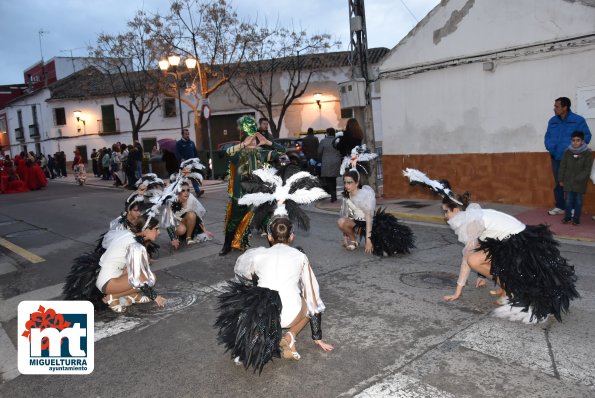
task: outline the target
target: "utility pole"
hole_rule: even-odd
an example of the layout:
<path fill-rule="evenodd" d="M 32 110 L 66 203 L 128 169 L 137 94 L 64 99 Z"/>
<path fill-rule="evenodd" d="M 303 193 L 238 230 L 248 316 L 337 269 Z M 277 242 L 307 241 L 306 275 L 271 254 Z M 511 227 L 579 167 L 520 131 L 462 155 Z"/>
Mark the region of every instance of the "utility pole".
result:
<path fill-rule="evenodd" d="M 350 28 L 350 60 L 352 71 L 351 79 L 364 79 L 365 83 L 365 106 L 357 108 L 355 107 L 356 119 L 363 120 L 364 138 L 364 142 L 371 152 L 375 152 L 375 144 L 374 127 L 372 109 L 371 86 L 372 81 L 369 75 L 367 34 L 366 25 L 364 0 L 348 0 L 349 6 Z M 371 169 L 368 178 L 368 184 L 378 193 L 377 178 L 377 163 L 375 159 L 370 162 Z"/>
<path fill-rule="evenodd" d="M 44 34 L 49 33 L 51 33 L 49 31 L 45 31 L 41 28 L 38 33 L 39 35 L 40 52 L 41 56 L 42 72 L 44 80 L 44 87 L 47 87 L 48 83 L 48 78 L 45 70 L 45 66 L 43 54 L 42 45 L 42 38 Z"/>

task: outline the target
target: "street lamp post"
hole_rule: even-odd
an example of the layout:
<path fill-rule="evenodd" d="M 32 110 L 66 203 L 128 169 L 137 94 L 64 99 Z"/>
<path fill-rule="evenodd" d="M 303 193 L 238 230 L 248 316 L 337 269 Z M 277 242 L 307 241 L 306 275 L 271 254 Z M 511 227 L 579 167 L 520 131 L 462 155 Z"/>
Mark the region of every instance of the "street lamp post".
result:
<path fill-rule="evenodd" d="M 164 72 L 173 75 L 175 79 L 178 101 L 180 117 L 180 122 L 181 132 L 184 128 L 183 119 L 183 114 L 180 87 L 181 76 L 185 73 L 188 73 L 196 68 L 197 60 L 193 58 L 186 58 L 185 63 L 187 71 L 182 73 L 179 68 L 181 57 L 176 55 L 170 55 L 167 59 L 163 59 L 159 61 L 159 68 Z M 170 67 L 172 70 L 170 73 Z"/>
<path fill-rule="evenodd" d="M 170 55 L 167 59 L 163 59 L 158 62 L 160 69 L 165 73 L 175 76 L 179 108 L 180 108 L 180 119 L 181 129 L 183 130 L 182 106 L 180 88 L 180 78 L 185 73 L 189 73 L 195 69 L 196 69 L 198 61 L 193 58 L 185 58 L 185 64 L 188 71 L 181 72 L 178 67 L 182 57 L 175 55 Z M 207 125 L 209 145 L 209 153 L 211 160 L 211 164 L 209 164 L 209 170 L 211 175 L 214 176 L 213 166 L 212 168 L 213 156 L 210 127 L 209 110 L 208 105 L 209 107 L 208 98 L 203 98 L 203 112 L 206 107 L 206 113 L 205 118 L 207 121 Z M 172 70 L 170 73 L 170 66 Z"/>

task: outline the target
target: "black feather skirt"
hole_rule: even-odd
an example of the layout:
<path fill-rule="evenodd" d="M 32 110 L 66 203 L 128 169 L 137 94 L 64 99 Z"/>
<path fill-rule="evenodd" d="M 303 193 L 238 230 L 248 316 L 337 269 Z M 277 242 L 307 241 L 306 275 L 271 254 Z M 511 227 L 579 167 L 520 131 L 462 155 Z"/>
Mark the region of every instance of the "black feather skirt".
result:
<path fill-rule="evenodd" d="M 561 313 L 568 311 L 570 300 L 580 297 L 575 287 L 576 277 L 574 269 L 560 254 L 557 243 L 548 227 L 544 225 L 532 226 L 528 225 L 525 230 L 506 239 L 502 240 L 488 238 L 484 241 L 480 240 L 479 250 L 485 251 L 491 263 L 490 273 L 499 280 L 499 284 L 507 293 L 510 303 L 514 306 L 523 307 L 524 311 L 531 311 L 531 320 L 541 321 L 551 314 L 561 323 Z"/>
<path fill-rule="evenodd" d="M 390 256 L 398 254 L 409 254 L 411 249 L 415 248 L 415 237 L 410 227 L 399 222 L 398 219 L 384 209 L 380 208 L 376 210 L 373 220 L 373 227 L 371 236 L 371 240 L 373 245 L 373 254 L 381 257 L 385 255 Z M 355 232 L 359 237 L 360 240 L 365 239 L 366 233 L 366 222 L 355 220 Z"/>
<path fill-rule="evenodd" d="M 260 375 L 265 364 L 274 357 L 280 357 L 280 350 L 279 345 L 282 334 L 280 317 L 282 306 L 281 300 L 277 291 L 256 286 L 256 279 L 248 285 L 233 281 L 228 281 L 227 291 L 219 296 L 219 314 L 214 326 L 219 329 L 217 338 L 219 343 L 225 345 L 226 351 L 230 351 L 232 358 L 238 358 L 247 370 L 251 366 L 255 373 L 257 369 Z"/>
<path fill-rule="evenodd" d="M 97 277 L 101 268 L 99 264 L 101 254 L 94 252 L 90 252 L 77 257 L 74 261 L 70 271 L 66 278 L 65 284 L 63 288 L 63 295 L 66 300 L 83 300 L 90 301 L 94 306 L 96 310 L 103 309 L 107 306 L 102 300 L 104 295 L 96 286 Z"/>

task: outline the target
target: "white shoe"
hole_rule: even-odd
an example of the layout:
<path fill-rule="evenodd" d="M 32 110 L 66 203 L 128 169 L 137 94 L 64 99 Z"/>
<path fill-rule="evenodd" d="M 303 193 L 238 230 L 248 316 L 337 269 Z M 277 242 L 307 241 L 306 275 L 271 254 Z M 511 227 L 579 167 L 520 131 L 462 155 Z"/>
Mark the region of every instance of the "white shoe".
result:
<path fill-rule="evenodd" d="M 562 209 L 556 207 L 548 211 L 548 214 L 553 216 L 556 215 L 560 215 L 565 213 L 566 212 Z"/>

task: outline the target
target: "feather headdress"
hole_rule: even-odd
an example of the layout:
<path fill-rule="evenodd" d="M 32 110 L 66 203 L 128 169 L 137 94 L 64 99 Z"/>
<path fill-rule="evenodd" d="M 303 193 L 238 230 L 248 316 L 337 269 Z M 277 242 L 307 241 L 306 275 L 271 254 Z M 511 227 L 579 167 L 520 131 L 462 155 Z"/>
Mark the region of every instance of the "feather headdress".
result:
<path fill-rule="evenodd" d="M 256 170 L 242 182 L 242 186 L 247 193 L 237 202 L 241 205 L 248 205 L 253 206 L 255 215 L 254 221 L 258 226 L 266 216 L 271 214 L 275 217 L 286 217 L 303 229 L 309 229 L 309 218 L 299 206 L 305 204 L 310 204 L 329 195 L 320 187 L 319 180 L 308 172 L 304 171 L 293 165 L 287 165 L 278 170 L 269 167 Z"/>
<path fill-rule="evenodd" d="M 411 185 L 418 184 L 424 185 L 431 189 L 438 194 L 443 197 L 447 197 L 455 203 L 463 205 L 460 201 L 456 199 L 456 194 L 447 186 L 442 182 L 430 179 L 426 174 L 416 169 L 407 168 L 403 171 L 403 175 L 409 178 Z"/>
<path fill-rule="evenodd" d="M 136 191 L 131 194 L 125 201 L 125 212 L 129 211 L 134 205 L 148 202 L 153 204 L 161 194 L 164 187 L 164 182 L 153 173 L 148 173 L 141 176 L 141 178 L 135 183 Z"/>
<path fill-rule="evenodd" d="M 378 154 L 374 153 L 369 150 L 365 144 L 363 144 L 353 148 L 350 156 L 345 156 L 342 162 L 340 169 L 340 174 L 343 175 L 345 171 L 354 169 L 358 171 L 362 170 L 367 174 L 366 168 L 357 163 L 367 162 L 378 157 Z"/>

